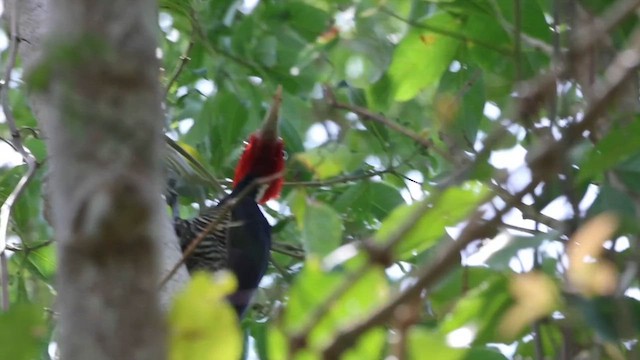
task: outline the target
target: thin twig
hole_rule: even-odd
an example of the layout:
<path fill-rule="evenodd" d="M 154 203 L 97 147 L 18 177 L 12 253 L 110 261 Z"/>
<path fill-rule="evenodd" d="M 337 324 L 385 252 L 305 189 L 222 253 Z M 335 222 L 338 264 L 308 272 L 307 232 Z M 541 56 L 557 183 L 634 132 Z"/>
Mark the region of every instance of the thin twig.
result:
<path fill-rule="evenodd" d="M 521 32 L 521 30 L 515 30 L 519 26 L 516 18 L 513 25 L 505 18 L 500 7 L 495 0 L 491 2 L 494 12 L 497 16 L 497 20 L 504 29 L 504 30 L 508 32 L 519 33 L 521 43 L 524 43 L 533 49 L 544 53 L 548 55 L 552 55 L 552 47 L 547 43 L 534 37 L 529 36 Z M 514 46 L 515 49 L 519 46 Z"/>
<path fill-rule="evenodd" d="M 191 59 L 189 55 L 195 43 L 193 39 L 193 35 L 192 33 L 188 46 L 180 57 L 179 63 L 170 79 L 167 84 L 164 92 L 163 99 L 166 99 L 171 88 L 174 83 L 175 83 L 182 72 Z"/>
<path fill-rule="evenodd" d="M 6 249 L 13 252 L 23 252 L 28 253 L 32 251 L 34 251 L 47 246 L 53 243 L 53 240 L 48 240 L 41 243 L 31 246 L 24 246 L 18 247 L 12 246 L 7 244 Z"/>
<path fill-rule="evenodd" d="M 305 251 L 299 247 L 291 244 L 277 242 L 273 241 L 271 245 L 271 251 L 279 253 L 299 260 L 305 260 Z"/>
<path fill-rule="evenodd" d="M 522 214 L 524 219 L 529 219 L 539 223 L 543 224 L 548 227 L 555 230 L 561 231 L 565 226 L 564 222 L 555 219 L 543 214 L 535 209 L 533 206 L 527 205 L 523 203 L 518 203 L 513 207 L 519 210 Z M 513 195 L 500 186 L 492 183 L 488 185 L 503 201 L 507 202 L 511 201 Z"/>
<path fill-rule="evenodd" d="M 18 19 L 17 2 L 11 2 L 10 29 L 11 30 L 8 60 L 6 65 L 2 88 L 0 88 L 0 99 L 5 117 L 11 133 L 11 141 L 15 150 L 22 156 L 28 167 L 26 172 L 21 178 L 16 186 L 7 198 L 0 208 L 0 282 L 2 302 L 2 310 L 5 311 L 9 309 L 8 269 L 6 255 L 6 249 L 9 221 L 12 209 L 18 199 L 23 192 L 35 173 L 37 166 L 36 161 L 32 154 L 25 149 L 9 103 L 8 94 L 10 87 L 11 76 L 16 62 L 19 41 L 17 23 Z"/>
<path fill-rule="evenodd" d="M 421 136 L 415 132 L 379 114 L 374 113 L 367 109 L 356 105 L 338 102 L 335 97 L 332 91 L 328 86 L 324 86 L 323 89 L 325 98 L 328 104 L 334 108 L 349 111 L 355 113 L 363 119 L 373 121 L 381 124 L 411 139 L 426 149 L 432 150 L 447 160 L 453 161 L 452 156 L 434 146 L 431 140 Z"/>
<path fill-rule="evenodd" d="M 161 288 L 169 281 L 178 270 L 193 253 L 197 247 L 204 239 L 210 233 L 224 221 L 225 215 L 229 212 L 245 197 L 258 186 L 264 184 L 268 183 L 282 176 L 282 172 L 277 173 L 269 176 L 258 178 L 253 181 L 236 196 L 230 199 L 218 207 L 219 216 L 212 220 L 204 230 L 198 234 L 195 238 L 190 241 L 189 245 L 185 250 L 181 258 L 165 276 L 160 283 L 159 286 Z"/>
<path fill-rule="evenodd" d="M 501 225 L 501 226 L 507 229 L 508 229 L 524 233 L 534 235 L 543 233 L 543 232 L 539 230 L 526 228 L 521 226 L 514 225 L 509 223 L 504 223 L 504 221 Z"/>
<path fill-rule="evenodd" d="M 275 261 L 273 257 L 271 255 L 270 260 L 270 262 L 272 265 L 280 274 L 286 281 L 290 281 L 292 280 L 292 276 L 288 273 L 287 269 L 283 267 Z"/>
<path fill-rule="evenodd" d="M 292 181 L 284 182 L 284 186 L 293 186 L 316 187 L 320 187 L 360 180 L 373 177 L 395 172 L 395 168 L 390 168 L 386 169 L 373 171 L 368 171 L 361 174 L 353 175 L 349 175 L 327 179 L 328 180 L 308 181 Z"/>

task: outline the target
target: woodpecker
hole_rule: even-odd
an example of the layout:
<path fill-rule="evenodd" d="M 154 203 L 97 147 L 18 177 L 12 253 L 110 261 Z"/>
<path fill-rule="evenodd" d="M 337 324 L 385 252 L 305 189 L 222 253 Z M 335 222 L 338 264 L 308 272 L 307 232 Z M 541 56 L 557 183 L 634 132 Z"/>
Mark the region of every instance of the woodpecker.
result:
<path fill-rule="evenodd" d="M 185 262 L 190 273 L 200 270 L 211 272 L 227 269 L 234 273 L 238 281 L 238 290 L 228 297 L 240 317 L 244 314 L 259 283 L 266 271 L 269 259 L 271 243 L 271 227 L 262 213 L 258 205 L 279 196 L 283 184 L 282 174 L 285 162 L 283 141 L 278 135 L 278 120 L 281 101 L 281 88 L 279 87 L 274 97 L 272 105 L 265 118 L 261 129 L 251 135 L 235 170 L 232 192 L 220 201 L 215 207 L 208 209 L 196 218 L 175 220 L 175 231 L 178 236 L 182 250 L 185 251 L 189 244 L 209 227 L 213 223 L 219 224 L 206 235 Z M 268 177 L 270 182 L 258 185 L 254 184 L 255 180 Z M 229 204 L 230 210 L 226 211 L 220 210 L 232 199 L 236 199 L 235 204 Z"/>

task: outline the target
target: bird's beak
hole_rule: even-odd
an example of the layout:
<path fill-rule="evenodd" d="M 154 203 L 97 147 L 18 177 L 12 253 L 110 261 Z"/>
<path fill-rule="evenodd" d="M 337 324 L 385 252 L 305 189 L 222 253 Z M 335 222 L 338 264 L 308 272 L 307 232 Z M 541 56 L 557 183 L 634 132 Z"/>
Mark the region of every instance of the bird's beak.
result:
<path fill-rule="evenodd" d="M 279 112 L 282 100 L 282 87 L 283 86 L 279 85 L 273 98 L 273 102 L 269 111 L 265 117 L 262 127 L 260 131 L 260 139 L 275 142 L 279 138 L 278 127 Z"/>

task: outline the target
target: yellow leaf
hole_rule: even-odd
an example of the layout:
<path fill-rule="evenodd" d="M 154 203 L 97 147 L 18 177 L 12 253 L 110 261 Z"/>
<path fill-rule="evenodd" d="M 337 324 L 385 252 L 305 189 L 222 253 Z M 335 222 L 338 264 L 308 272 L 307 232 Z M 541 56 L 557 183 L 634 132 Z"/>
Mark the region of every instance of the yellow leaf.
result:
<path fill-rule="evenodd" d="M 560 296 L 557 288 L 551 279 L 541 272 L 533 272 L 529 273 L 515 275 L 511 280 L 510 287 L 510 291 L 516 303 L 506 312 L 501 321 L 499 328 L 500 333 L 507 338 L 512 339 L 516 337 L 526 326 L 539 319 L 550 314 L 557 306 Z"/>
<path fill-rule="evenodd" d="M 439 122 L 441 126 L 446 128 L 451 125 L 454 121 L 459 111 L 460 107 L 460 101 L 457 97 L 452 94 L 448 93 L 444 93 L 436 97 L 434 101 L 434 106 L 436 114 L 436 118 Z"/>
<path fill-rule="evenodd" d="M 339 145 L 334 147 L 324 147 L 311 149 L 303 153 L 296 154 L 296 159 L 309 169 L 314 172 L 316 178 L 321 179 L 327 179 L 339 175 L 350 168 L 354 158 L 346 146 Z"/>
<path fill-rule="evenodd" d="M 567 276 L 570 283 L 577 290 L 586 296 L 597 295 L 607 295 L 614 292 L 617 281 L 617 272 L 614 266 L 609 262 L 601 257 L 604 250 L 603 245 L 614 233 L 618 225 L 618 219 L 613 215 L 609 213 L 604 213 L 595 217 L 582 226 L 572 237 L 568 245 L 567 252 L 569 262 L 569 266 Z"/>
<path fill-rule="evenodd" d="M 576 232 L 573 236 L 569 245 L 568 252 L 571 261 L 576 262 L 583 262 L 585 257 L 599 257 L 603 250 L 602 246 L 614 233 L 618 225 L 618 221 L 614 214 L 607 213 L 603 213 L 590 220 L 580 228 Z"/>
<path fill-rule="evenodd" d="M 196 273 L 185 289 L 176 296 L 169 314 L 170 338 L 170 360 L 236 360 L 240 358 L 242 351 L 242 338 L 238 319 L 234 309 L 226 300 L 226 296 L 232 293 L 237 287 L 237 282 L 234 276 L 228 272 L 219 272 L 213 275 L 206 273 Z"/>

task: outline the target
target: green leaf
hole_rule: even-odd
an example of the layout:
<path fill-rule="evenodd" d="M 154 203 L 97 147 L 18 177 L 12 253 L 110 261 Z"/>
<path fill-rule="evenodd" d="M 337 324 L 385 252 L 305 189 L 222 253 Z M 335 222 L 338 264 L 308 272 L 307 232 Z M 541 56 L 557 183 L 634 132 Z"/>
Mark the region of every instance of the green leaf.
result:
<path fill-rule="evenodd" d="M 50 282 L 52 281 L 56 272 L 57 264 L 56 258 L 55 245 L 51 244 L 31 251 L 26 252 L 27 259 L 31 267 L 32 272 L 45 281 Z"/>
<path fill-rule="evenodd" d="M 315 254 L 322 257 L 334 250 L 342 243 L 342 222 L 338 214 L 330 207 L 323 203 L 311 200 L 307 200 L 307 202 L 303 217 L 303 225 L 301 229 L 303 237 L 303 242 L 306 252 L 311 254 Z"/>
<path fill-rule="evenodd" d="M 483 110 L 486 102 L 484 84 L 481 70 L 465 67 L 456 72 L 446 72 L 440 81 L 440 85 L 435 100 L 437 118 L 444 130 L 443 135 L 454 139 L 461 148 L 473 148 L 480 123 L 483 117 Z"/>
<path fill-rule="evenodd" d="M 597 144 L 587 155 L 580 168 L 578 180 L 586 180 L 595 176 L 599 176 L 606 170 L 629 158 L 634 154 L 640 152 L 640 117 L 627 126 L 619 127 L 611 131 L 602 139 Z"/>
<path fill-rule="evenodd" d="M 215 106 L 214 113 L 209 116 L 214 117 L 209 121 L 212 121 L 211 137 L 215 141 L 212 150 L 212 157 L 219 166 L 224 164 L 224 160 L 227 160 L 232 151 L 241 148 L 242 142 L 244 136 L 243 129 L 249 118 L 249 113 L 247 108 L 237 95 L 230 92 L 223 91 L 216 94 L 214 102 Z"/>
<path fill-rule="evenodd" d="M 387 331 L 379 326 L 364 333 L 359 339 L 355 346 L 350 347 L 344 354 L 343 359 L 348 360 L 373 359 L 379 359 L 382 355 L 385 344 L 385 340 L 387 336 Z"/>
<path fill-rule="evenodd" d="M 433 359 L 444 360 L 456 360 L 463 359 L 467 349 L 452 348 L 446 345 L 447 343 L 446 338 L 439 332 L 418 327 L 417 327 L 410 330 L 408 340 L 410 358 L 416 360 L 429 360 Z"/>
<path fill-rule="evenodd" d="M 362 158 L 359 154 L 355 154 L 349 151 L 347 147 L 343 145 L 336 145 L 327 147 L 315 148 L 302 153 L 296 154 L 296 158 L 308 168 L 313 171 L 317 178 L 322 179 L 333 177 L 342 173 L 353 169 L 358 165 Z"/>
<path fill-rule="evenodd" d="M 450 188 L 436 198 L 432 206 L 411 228 L 394 250 L 399 259 L 406 259 L 426 250 L 432 246 L 445 232 L 445 227 L 454 225 L 463 220 L 471 211 L 477 207 L 488 194 L 488 189 L 479 183 L 470 182 L 458 188 Z M 374 239 L 379 242 L 386 243 L 399 227 L 403 226 L 408 218 L 424 204 L 415 203 L 411 205 L 404 205 L 397 208 L 384 220 Z"/>
<path fill-rule="evenodd" d="M 622 222 L 620 232 L 632 232 L 638 230 L 638 225 L 635 207 L 633 200 L 625 193 L 608 184 L 603 184 L 599 189 L 598 196 L 587 212 L 588 217 L 591 217 L 603 212 L 612 212 L 619 216 Z"/>
<path fill-rule="evenodd" d="M 515 68 L 513 56 L 513 43 L 508 34 L 496 19 L 496 15 L 491 9 L 489 12 L 476 12 L 467 17 L 460 31 L 469 39 L 466 44 L 465 58 L 461 61 L 463 65 L 477 67 L 485 71 L 483 78 L 486 85 L 487 97 L 496 96 L 507 96 L 512 89 L 512 81 L 515 75 Z"/>
<path fill-rule="evenodd" d="M 430 297 L 431 305 L 435 314 L 439 317 L 444 317 L 445 314 L 450 311 L 453 306 L 459 299 L 465 296 L 469 289 L 474 289 L 499 273 L 491 268 L 481 267 L 461 267 L 450 273 L 431 290 Z"/>
<path fill-rule="evenodd" d="M 307 192 L 303 189 L 296 189 L 290 193 L 287 199 L 287 201 L 294 215 L 295 215 L 296 223 L 301 230 L 304 226 L 304 223 L 307 204 Z"/>
<path fill-rule="evenodd" d="M 171 307 L 169 315 L 170 339 L 170 359 L 177 360 L 235 360 L 239 359 L 242 352 L 242 337 L 235 311 L 227 301 L 225 297 L 233 292 L 237 286 L 236 280 L 230 273 L 219 272 L 212 276 L 206 273 L 198 273 L 194 275 L 185 289 L 177 295 Z"/>
<path fill-rule="evenodd" d="M 37 356 L 44 348 L 47 331 L 44 321 L 44 314 L 41 308 L 32 304 L 20 303 L 12 306 L 8 312 L 0 313 L 0 359 L 23 360 L 29 360 L 37 358 Z"/>
<path fill-rule="evenodd" d="M 496 350 L 483 348 L 474 347 L 470 349 L 466 354 L 463 359 L 466 360 L 507 360 L 507 357 Z"/>
<path fill-rule="evenodd" d="M 214 101 L 210 98 L 201 105 L 196 107 L 201 110 L 194 120 L 194 124 L 183 139 L 186 142 L 190 144 L 196 145 L 207 140 L 207 137 L 210 132 L 213 114 L 215 114 L 216 109 Z"/>
<path fill-rule="evenodd" d="M 374 309 L 381 304 L 388 298 L 389 292 L 387 281 L 383 269 L 379 268 L 372 268 L 363 276 L 351 283 L 345 294 L 337 299 L 332 299 L 332 305 L 316 324 L 308 337 L 308 344 L 311 349 L 320 349 L 335 337 L 337 331 L 343 327 L 365 318 Z M 343 281 L 347 281 L 347 274 L 336 271 L 327 273 L 322 270 L 320 261 L 311 259 L 307 261 L 303 270 L 297 278 L 289 293 L 289 302 L 283 315 L 280 330 L 287 334 L 293 334 L 306 325 L 315 309 L 325 303 L 327 299 Z M 357 353 L 364 353 L 375 352 L 377 346 L 369 344 L 372 339 L 365 339 L 363 346 Z M 372 337 L 379 338 L 379 334 L 373 334 Z"/>
<path fill-rule="evenodd" d="M 309 42 L 314 42 L 319 35 L 326 29 L 329 24 L 330 18 L 329 14 L 322 10 L 304 3 L 302 2 L 293 2 L 286 5 L 286 19 L 294 30 Z"/>
<path fill-rule="evenodd" d="M 580 309 L 588 325 L 592 328 L 604 339 L 608 341 L 614 341 L 631 338 L 637 336 L 640 331 L 640 301 L 629 297 L 615 298 L 602 296 L 589 299 L 576 296 L 572 296 L 568 299 Z"/>
<path fill-rule="evenodd" d="M 539 5 L 537 1 L 521 1 L 521 30 L 526 34 L 544 41 L 551 44 L 552 38 L 552 32 L 545 19 L 545 15 Z M 513 24 L 515 23 L 515 5 L 513 0 L 497 0 L 496 3 L 499 7 L 504 18 L 509 22 Z"/>
<path fill-rule="evenodd" d="M 488 279 L 484 283 L 468 292 L 456 305 L 452 312 L 447 316 L 441 326 L 441 329 L 445 334 L 463 327 L 468 326 L 475 331 L 475 344 L 481 344 L 485 342 L 497 342 L 500 340 L 497 329 L 503 313 L 512 303 L 512 298 L 509 291 L 507 278 L 503 276 L 498 275 Z"/>
<path fill-rule="evenodd" d="M 274 67 L 277 63 L 277 38 L 274 36 L 269 36 L 262 39 L 258 44 L 255 49 L 255 53 L 254 57 L 258 59 L 267 67 Z"/>
<path fill-rule="evenodd" d="M 378 219 L 383 219 L 398 205 L 404 204 L 404 200 L 400 194 L 398 189 L 385 183 L 381 182 L 364 181 L 348 186 L 346 190 L 338 196 L 333 205 L 338 210 L 345 213 L 370 215 Z"/>
<path fill-rule="evenodd" d="M 549 357 L 554 357 L 560 350 L 556 345 L 563 342 L 564 336 L 561 329 L 558 328 L 557 324 L 543 321 L 538 325 L 540 330 L 538 333 L 540 334 L 542 343 L 542 349 L 544 354 Z M 532 339 L 525 339 L 520 341 L 516 352 L 525 358 L 534 359 L 538 350 L 536 350 L 536 340 Z M 574 338 L 580 338 L 580 334 L 574 334 Z"/>
<path fill-rule="evenodd" d="M 47 155 L 47 151 L 45 142 L 39 138 L 28 137 L 25 142 L 25 145 L 29 151 L 33 154 L 37 161 L 42 162 L 46 159 Z"/>
<path fill-rule="evenodd" d="M 399 44 L 394 53 L 392 62 L 388 72 L 393 84 L 395 101 L 406 101 L 415 97 L 419 91 L 426 87 L 436 85 L 442 74 L 450 65 L 459 46 L 459 41 L 441 33 L 413 28 Z M 455 18 L 445 13 L 441 13 L 426 21 L 428 25 L 453 31 L 459 28 L 460 22 Z"/>

